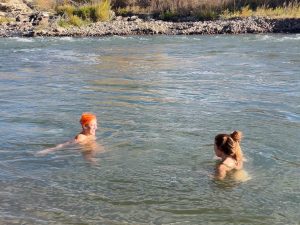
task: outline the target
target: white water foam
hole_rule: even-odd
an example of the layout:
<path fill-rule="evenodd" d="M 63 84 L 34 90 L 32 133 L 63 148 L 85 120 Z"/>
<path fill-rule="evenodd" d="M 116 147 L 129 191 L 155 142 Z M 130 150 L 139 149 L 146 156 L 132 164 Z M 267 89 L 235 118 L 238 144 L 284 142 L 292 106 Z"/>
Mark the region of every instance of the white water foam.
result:
<path fill-rule="evenodd" d="M 33 42 L 36 41 L 32 38 L 28 38 L 16 37 L 12 37 L 8 39 L 10 39 L 18 42 Z"/>

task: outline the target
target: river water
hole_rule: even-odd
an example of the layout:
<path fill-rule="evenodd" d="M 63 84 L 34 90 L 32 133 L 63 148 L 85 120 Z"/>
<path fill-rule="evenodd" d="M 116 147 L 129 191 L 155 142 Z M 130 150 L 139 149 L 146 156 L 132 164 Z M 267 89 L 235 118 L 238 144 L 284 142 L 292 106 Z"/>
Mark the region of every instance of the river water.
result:
<path fill-rule="evenodd" d="M 151 36 L 84 38 L 4 38 L 0 39 L 0 149 L 0 224 L 103 224 L 107 225 L 126 224 L 134 225 L 152 224 L 300 224 L 300 184 L 300 135 L 300 34 L 263 35 L 174 36 Z M 216 181 L 213 177 L 215 162 L 212 145 L 215 134 L 240 130 L 245 134 L 241 146 L 246 157 L 245 169 L 248 179 Z M 45 156 L 35 156 L 38 151 L 72 139 L 81 129 L 79 122 L 81 113 L 87 111 L 97 114 L 99 124 L 97 144 L 104 146 L 105 151 L 96 155 L 97 162 L 92 164 L 86 160 L 80 146 L 72 145 Z"/>

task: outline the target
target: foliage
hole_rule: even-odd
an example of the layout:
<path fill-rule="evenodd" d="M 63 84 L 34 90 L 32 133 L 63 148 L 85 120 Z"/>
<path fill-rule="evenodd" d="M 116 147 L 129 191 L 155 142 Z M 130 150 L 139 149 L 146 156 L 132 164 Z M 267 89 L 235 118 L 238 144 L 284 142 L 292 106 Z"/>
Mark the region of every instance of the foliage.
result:
<path fill-rule="evenodd" d="M 92 13 L 93 9 L 94 8 L 90 5 L 84 5 L 80 7 L 75 9 L 73 9 L 75 10 L 71 13 L 79 17 L 83 20 L 90 20 L 91 18 Z"/>
<path fill-rule="evenodd" d="M 4 23 L 8 23 L 13 21 L 14 19 L 6 17 L 1 17 L 0 15 L 0 24 Z"/>
<path fill-rule="evenodd" d="M 223 11 L 222 15 L 221 13 L 221 18 L 225 18 L 246 17 L 253 16 L 260 17 L 281 18 L 300 18 L 300 4 L 292 3 L 290 3 L 290 4 L 273 8 L 265 7 L 267 6 L 258 7 L 254 10 L 251 10 L 249 6 L 244 7 L 237 11 L 231 12 L 228 10 Z"/>
<path fill-rule="evenodd" d="M 147 9 L 139 7 L 140 6 L 126 6 L 128 7 L 120 8 L 122 7 L 115 9 L 117 15 L 126 16 L 130 16 L 138 14 L 142 14 L 149 13 Z"/>
<path fill-rule="evenodd" d="M 65 28 L 70 26 L 70 25 L 66 20 L 62 19 L 58 21 L 58 25 Z"/>
<path fill-rule="evenodd" d="M 168 20 L 166 21 L 171 20 L 177 16 L 176 13 L 171 12 L 173 11 L 168 10 L 164 12 L 160 15 L 160 18 L 163 20 Z"/>
<path fill-rule="evenodd" d="M 110 19 L 110 12 L 111 8 L 109 0 L 104 0 L 96 4 L 85 4 L 77 7 L 73 5 L 69 4 L 59 5 L 56 7 L 56 11 L 59 15 L 64 16 L 68 19 L 64 21 L 68 24 L 76 26 L 80 26 L 87 22 L 89 22 L 106 21 Z M 65 26 L 64 22 L 59 22 L 64 26 Z"/>
<path fill-rule="evenodd" d="M 109 0 L 105 0 L 100 3 L 95 5 L 94 4 L 95 10 L 95 14 L 93 16 L 93 21 L 108 21 L 110 18 L 110 8 L 111 10 L 110 2 Z"/>
<path fill-rule="evenodd" d="M 66 15 L 69 17 L 72 15 L 79 17 L 81 20 L 90 22 L 105 21 L 110 19 L 110 10 L 114 9 L 117 15 L 128 16 L 140 14 L 152 14 L 155 18 L 159 18 L 165 20 L 176 20 L 179 18 L 190 17 L 202 20 L 211 20 L 219 18 L 247 17 L 250 16 L 265 16 L 277 18 L 283 18 L 290 17 L 299 18 L 300 5 L 299 0 L 209 0 L 129 0 L 55 0 L 62 3 L 56 7 L 56 11 L 61 15 Z M 35 0 L 38 1 L 48 1 L 46 0 Z"/>
<path fill-rule="evenodd" d="M 213 20 L 218 18 L 221 10 L 218 6 L 214 5 L 199 5 L 198 7 L 192 10 L 192 15 L 198 19 L 199 20 Z"/>
<path fill-rule="evenodd" d="M 61 15 L 65 15 L 69 16 L 73 15 L 76 8 L 75 7 L 75 6 L 68 4 L 64 4 L 66 5 L 59 5 L 56 7 L 56 11 L 59 15 L 63 16 Z"/>
<path fill-rule="evenodd" d="M 72 17 L 71 15 L 68 21 L 70 25 L 71 23 L 71 25 L 79 27 L 83 25 L 83 21 L 77 16 L 76 15 L 72 15 Z"/>
<path fill-rule="evenodd" d="M 300 18 L 300 4 L 296 5 L 292 4 L 289 5 L 284 7 L 277 7 L 273 9 L 261 7 L 263 8 L 257 8 L 256 12 L 254 12 L 254 16 L 266 16 L 274 18 Z"/>
<path fill-rule="evenodd" d="M 203 0 L 112 0 L 112 8 L 116 10 L 117 14 L 126 15 L 143 13 L 142 10 L 152 14 L 158 14 L 160 18 L 168 20 L 180 16 L 182 17 L 193 16 L 199 19 L 215 19 L 221 17 L 234 17 L 238 16 L 245 17 L 253 15 L 256 13 L 262 16 L 265 12 L 268 15 L 273 15 L 277 17 L 276 14 L 281 14 L 283 17 L 286 13 L 293 16 L 298 14 L 297 12 L 299 4 L 299 0 L 209 0 L 211 1 Z M 141 10 L 137 12 L 132 10 L 138 6 Z M 287 5 L 293 5 L 292 9 L 287 9 Z"/>

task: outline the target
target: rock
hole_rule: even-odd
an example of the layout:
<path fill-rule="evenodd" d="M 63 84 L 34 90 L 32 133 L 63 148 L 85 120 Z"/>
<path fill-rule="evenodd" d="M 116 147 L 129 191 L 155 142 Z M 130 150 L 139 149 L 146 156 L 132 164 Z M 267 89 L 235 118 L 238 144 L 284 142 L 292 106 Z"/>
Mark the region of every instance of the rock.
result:
<path fill-rule="evenodd" d="M 209 34 L 237 34 L 248 33 L 287 32 L 291 33 L 295 32 L 300 33 L 300 19 L 276 19 L 278 20 L 263 18 L 240 18 L 228 20 L 223 20 L 196 22 L 170 22 L 149 20 L 147 21 L 143 20 L 136 16 L 128 17 L 117 17 L 113 20 L 109 22 L 99 22 L 80 27 L 71 27 L 65 28 L 59 27 L 57 23 L 61 18 L 58 16 L 53 16 L 47 13 L 35 12 L 28 14 L 19 14 L 16 18 L 16 22 L 11 22 L 7 24 L 0 24 L 0 36 L 16 36 L 20 35 L 29 37 L 36 36 L 93 36 L 116 35 L 151 35 L 155 34 L 178 35 Z"/>
<path fill-rule="evenodd" d="M 10 1 L 1 2 L 0 5 L 0 11 L 4 12 L 6 17 L 15 17 L 19 15 L 19 14 L 26 13 L 31 13 L 32 11 L 32 9 L 22 0 L 8 0 Z"/>
<path fill-rule="evenodd" d="M 131 16 L 128 21 L 135 21 L 139 18 L 137 16 Z"/>
<path fill-rule="evenodd" d="M 29 22 L 29 19 L 27 14 L 20 14 L 16 17 L 16 21 L 19 22 Z"/>

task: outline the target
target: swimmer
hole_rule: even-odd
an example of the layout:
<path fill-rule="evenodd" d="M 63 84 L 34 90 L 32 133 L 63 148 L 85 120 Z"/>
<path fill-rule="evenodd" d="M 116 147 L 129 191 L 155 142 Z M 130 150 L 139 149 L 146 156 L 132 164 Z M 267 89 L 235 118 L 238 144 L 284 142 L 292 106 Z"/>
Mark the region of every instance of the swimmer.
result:
<path fill-rule="evenodd" d="M 242 137 L 242 132 L 238 131 L 235 131 L 231 134 L 218 134 L 215 138 L 214 149 L 216 156 L 220 158 L 221 159 L 221 163 L 217 166 L 216 171 L 216 178 L 222 180 L 224 179 L 229 171 L 236 170 L 241 170 L 243 167 L 243 160 L 244 162 L 243 154 L 241 149 L 240 144 Z"/>
<path fill-rule="evenodd" d="M 37 153 L 37 156 L 43 156 L 72 144 L 80 144 L 81 147 L 83 147 L 82 153 L 84 157 L 85 158 L 89 161 L 94 162 L 94 158 L 91 156 L 95 156 L 95 152 L 99 152 L 103 150 L 103 148 L 96 143 L 96 131 L 98 127 L 97 126 L 97 119 L 95 115 L 91 113 L 83 113 L 80 120 L 80 123 L 82 127 L 82 131 L 78 134 L 77 134 L 73 140 L 60 144 L 52 148 L 45 149 Z"/>
<path fill-rule="evenodd" d="M 95 115 L 91 113 L 83 113 L 80 120 L 80 123 L 82 127 L 82 131 L 75 137 L 75 141 L 79 143 L 88 142 L 86 141 L 92 140 L 96 140 L 96 131 L 98 127 L 97 126 L 97 120 Z"/>

